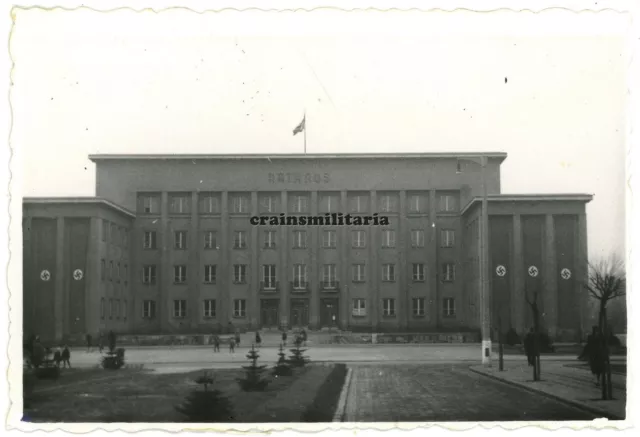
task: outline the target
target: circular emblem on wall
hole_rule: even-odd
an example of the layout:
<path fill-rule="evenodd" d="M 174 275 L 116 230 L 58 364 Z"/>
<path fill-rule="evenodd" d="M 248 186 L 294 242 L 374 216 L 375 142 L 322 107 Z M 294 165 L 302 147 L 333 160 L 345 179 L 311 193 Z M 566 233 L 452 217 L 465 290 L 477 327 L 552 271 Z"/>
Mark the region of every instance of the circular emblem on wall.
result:
<path fill-rule="evenodd" d="M 528 268 L 528 274 L 532 277 L 537 277 L 539 273 L 538 268 L 534 265 L 533 265 Z"/>
<path fill-rule="evenodd" d="M 49 271 L 45 269 L 40 273 L 40 277 L 42 281 L 49 281 L 51 277 L 51 275 Z"/>
<path fill-rule="evenodd" d="M 570 279 L 571 277 L 571 270 L 567 268 L 563 268 L 560 273 L 562 278 L 566 280 Z"/>
<path fill-rule="evenodd" d="M 506 267 L 502 265 L 498 265 L 496 268 L 496 274 L 501 277 L 503 277 L 506 275 L 507 271 Z"/>
<path fill-rule="evenodd" d="M 78 269 L 75 269 L 73 273 L 73 278 L 76 280 L 80 280 L 83 278 L 83 274 L 82 270 Z"/>

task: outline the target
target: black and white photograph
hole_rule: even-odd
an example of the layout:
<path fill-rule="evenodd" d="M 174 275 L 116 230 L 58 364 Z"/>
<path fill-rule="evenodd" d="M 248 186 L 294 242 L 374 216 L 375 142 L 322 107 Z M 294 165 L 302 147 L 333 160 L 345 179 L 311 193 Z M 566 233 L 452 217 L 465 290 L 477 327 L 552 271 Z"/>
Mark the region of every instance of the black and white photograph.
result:
<path fill-rule="evenodd" d="M 318 8 L 269 10 L 114 9 L 101 8 L 13 8 L 11 38 L 11 255 L 9 281 L 11 305 L 11 415 L 18 429 L 106 429 L 109 424 L 179 430 L 188 427 L 291 429 L 296 424 L 407 424 L 491 422 L 592 425 L 629 423 L 627 397 L 628 202 L 629 98 L 631 14 L 591 4 L 592 14 L 560 9 L 531 13 L 509 9 L 495 12 Z"/>

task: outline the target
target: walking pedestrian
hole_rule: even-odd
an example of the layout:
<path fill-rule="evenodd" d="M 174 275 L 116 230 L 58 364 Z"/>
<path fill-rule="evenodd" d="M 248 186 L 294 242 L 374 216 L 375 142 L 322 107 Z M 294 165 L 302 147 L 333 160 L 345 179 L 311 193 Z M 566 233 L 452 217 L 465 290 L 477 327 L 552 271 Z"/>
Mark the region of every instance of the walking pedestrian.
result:
<path fill-rule="evenodd" d="M 234 353 L 235 349 L 235 338 L 231 337 L 230 340 L 229 345 L 229 349 L 230 353 Z"/>
<path fill-rule="evenodd" d="M 304 330 L 303 328 L 300 335 L 304 346 L 306 347 L 307 335 L 305 328 Z"/>
<path fill-rule="evenodd" d="M 116 335 L 111 329 L 108 334 L 109 349 L 110 351 L 114 351 L 116 346 Z"/>
<path fill-rule="evenodd" d="M 91 334 L 87 333 L 86 336 L 87 353 L 91 352 L 92 350 L 92 338 Z"/>
<path fill-rule="evenodd" d="M 240 339 L 241 341 L 240 335 L 238 331 L 236 331 L 235 336 L 235 342 L 238 347 L 240 347 Z"/>
<path fill-rule="evenodd" d="M 288 332 L 284 331 L 283 330 L 282 337 L 283 346 L 286 346 L 287 342 L 287 333 Z"/>
<path fill-rule="evenodd" d="M 63 363 L 63 368 L 64 366 L 66 369 L 67 364 L 69 368 L 71 368 L 70 359 L 70 351 L 67 345 L 65 344 L 61 354 L 62 361 Z"/>
<path fill-rule="evenodd" d="M 102 353 L 104 349 L 104 337 L 102 333 L 100 333 L 98 337 L 98 345 L 99 351 L 102 355 Z"/>
<path fill-rule="evenodd" d="M 525 337 L 524 341 L 524 345 L 525 353 L 527 357 L 528 365 L 530 366 L 534 366 L 535 360 L 535 355 L 534 348 L 535 350 L 534 333 L 534 329 L 530 327 L 530 330 Z"/>
<path fill-rule="evenodd" d="M 59 346 L 57 346 L 54 353 L 54 362 L 56 366 L 56 367 L 60 367 L 60 364 L 62 360 L 62 354 L 61 347 Z"/>
<path fill-rule="evenodd" d="M 213 339 L 214 345 L 214 352 L 220 352 L 220 339 L 218 335 L 216 334 Z"/>
<path fill-rule="evenodd" d="M 605 355 L 603 337 L 601 332 L 598 326 L 593 326 L 592 333 L 588 336 L 586 349 L 590 367 L 590 369 L 595 379 L 596 386 L 600 386 L 600 378 L 603 372 L 604 374 L 605 360 Z"/>
<path fill-rule="evenodd" d="M 258 348 L 260 348 L 261 344 L 261 337 L 259 331 L 256 331 L 255 337 L 255 341 Z"/>

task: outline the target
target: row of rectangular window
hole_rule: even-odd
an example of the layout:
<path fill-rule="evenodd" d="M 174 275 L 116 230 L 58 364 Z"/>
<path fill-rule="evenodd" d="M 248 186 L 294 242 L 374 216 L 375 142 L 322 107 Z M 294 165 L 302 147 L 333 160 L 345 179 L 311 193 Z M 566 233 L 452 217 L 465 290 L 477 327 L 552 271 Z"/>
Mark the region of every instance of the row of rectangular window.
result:
<path fill-rule="evenodd" d="M 120 299 L 109 299 L 109 308 L 108 315 L 109 319 L 114 319 L 112 318 L 120 319 L 122 314 L 123 321 L 127 320 L 128 309 L 127 300 L 122 301 L 122 308 Z M 105 305 L 105 298 L 103 297 L 100 302 L 100 316 L 104 321 L 106 312 Z"/>
<path fill-rule="evenodd" d="M 292 249 L 306 249 L 308 245 L 308 231 L 296 230 L 292 232 Z M 216 231 L 205 230 L 203 234 L 203 249 L 208 250 L 215 250 L 220 249 Z M 353 230 L 351 234 L 351 244 L 353 248 L 366 248 L 367 235 L 365 230 Z M 381 231 L 381 248 L 396 248 L 396 230 L 387 230 Z M 188 231 L 180 231 L 174 231 L 174 250 L 188 250 Z M 157 231 L 144 231 L 143 240 L 143 250 L 157 250 Z M 337 235 L 335 230 L 324 230 L 322 234 L 322 248 L 337 248 Z M 233 231 L 233 249 L 248 249 L 247 231 Z M 441 229 L 441 248 L 452 248 L 455 244 L 455 231 L 450 229 Z M 415 229 L 411 231 L 411 246 L 416 248 L 425 246 L 425 230 Z M 263 236 L 263 247 L 267 249 L 275 249 L 277 239 L 276 230 L 265 230 Z"/>
<path fill-rule="evenodd" d="M 277 289 L 277 279 L 276 265 L 262 265 L 262 288 L 267 289 Z M 293 278 L 294 288 L 306 288 L 308 283 L 308 269 L 306 264 L 294 264 L 293 269 Z M 336 264 L 323 264 L 322 269 L 322 282 L 326 288 L 335 288 L 338 282 Z M 247 282 L 248 264 L 234 264 L 233 269 L 233 283 L 242 284 Z M 144 265 L 143 270 L 142 284 L 152 285 L 156 283 L 157 273 L 156 265 Z M 411 277 L 414 282 L 424 282 L 426 277 L 426 268 L 424 263 L 413 263 Z M 395 264 L 382 264 L 382 282 L 395 282 L 397 277 Z M 442 263 L 441 281 L 450 282 L 455 281 L 455 263 Z M 187 265 L 174 265 L 174 284 L 187 284 Z M 204 265 L 204 274 L 203 283 L 208 284 L 214 284 L 217 280 L 217 265 Z M 365 282 L 366 275 L 365 264 L 352 264 L 352 282 Z"/>
<path fill-rule="evenodd" d="M 169 214 L 190 214 L 192 210 L 192 197 L 190 193 L 169 193 Z M 221 210 L 221 195 L 213 193 L 198 193 L 198 212 L 202 214 L 219 214 Z M 160 193 L 139 193 L 138 198 L 138 213 L 155 215 L 160 214 Z M 415 214 L 424 214 L 429 212 L 429 197 L 427 193 L 421 194 L 409 194 L 407 198 L 407 212 Z M 288 211 L 292 213 L 307 213 L 311 212 L 310 203 L 310 194 L 290 194 L 288 201 Z M 259 213 L 277 213 L 282 212 L 280 195 L 259 194 Z M 349 213 L 366 213 L 371 212 L 370 195 L 348 195 Z M 229 202 L 229 210 L 233 213 L 251 213 L 249 194 L 231 194 Z M 326 213 L 341 212 L 340 198 L 339 194 L 320 194 L 319 212 Z M 388 213 L 399 212 L 399 196 L 389 194 L 383 194 L 378 196 L 378 212 Z M 450 193 L 438 194 L 438 212 L 457 212 L 459 208 L 458 195 Z"/>
<path fill-rule="evenodd" d="M 422 297 L 411 298 L 412 315 L 416 317 L 424 317 L 426 314 L 426 298 Z M 354 298 L 352 301 L 352 315 L 358 317 L 367 316 L 367 300 L 363 298 Z M 392 298 L 382 298 L 382 315 L 386 317 L 396 317 L 396 300 Z M 216 318 L 216 299 L 206 299 L 202 301 L 202 314 L 204 318 Z M 172 314 L 174 318 L 185 318 L 187 315 L 187 301 L 183 299 L 178 299 L 173 301 L 173 309 Z M 247 304 L 245 299 L 233 299 L 233 317 L 238 318 L 246 317 L 246 312 Z M 156 317 L 156 302 L 152 300 L 143 300 L 143 308 L 142 317 L 146 319 L 152 319 Z M 455 317 L 455 298 L 443 298 L 442 314 L 446 317 Z"/>
<path fill-rule="evenodd" d="M 116 280 L 116 282 L 120 282 L 122 278 L 125 284 L 129 283 L 128 282 L 128 264 L 124 264 L 123 268 L 124 272 L 124 276 L 121 276 L 121 263 L 119 262 L 109 261 L 109 267 L 107 272 L 107 262 L 105 259 L 101 259 L 101 264 L 100 277 L 101 281 L 109 280 L 110 281 Z"/>
<path fill-rule="evenodd" d="M 127 228 L 119 226 L 106 220 L 102 220 L 101 231 L 100 229 L 101 237 L 102 242 L 108 242 L 115 245 L 120 245 L 125 248 L 129 247 L 128 246 L 129 236 L 129 232 Z"/>

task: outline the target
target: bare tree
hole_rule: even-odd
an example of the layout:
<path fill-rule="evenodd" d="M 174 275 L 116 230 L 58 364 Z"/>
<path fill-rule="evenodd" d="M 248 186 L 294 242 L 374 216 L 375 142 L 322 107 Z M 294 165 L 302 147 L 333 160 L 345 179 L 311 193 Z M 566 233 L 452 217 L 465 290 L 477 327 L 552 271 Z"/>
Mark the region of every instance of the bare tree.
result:
<path fill-rule="evenodd" d="M 533 333 L 533 353 L 534 357 L 533 372 L 533 377 L 534 381 L 540 381 L 541 376 L 540 353 L 540 342 L 539 338 L 540 330 L 540 312 L 537 301 L 538 301 L 538 291 L 534 290 L 532 299 L 529 299 L 528 293 L 525 294 L 525 298 L 531 309 L 532 315 L 534 332 Z"/>
<path fill-rule="evenodd" d="M 607 321 L 607 305 L 609 301 L 626 296 L 626 275 L 624 261 L 613 254 L 610 258 L 598 260 L 596 263 L 589 263 L 589 268 L 588 279 L 585 287 L 591 297 L 597 301 L 598 305 L 598 325 L 602 340 L 602 344 L 598 346 L 603 347 L 604 357 L 604 370 L 601 376 L 602 390 L 602 399 L 607 400 L 612 398 L 612 388 L 610 358 L 609 341 L 611 335 Z"/>

